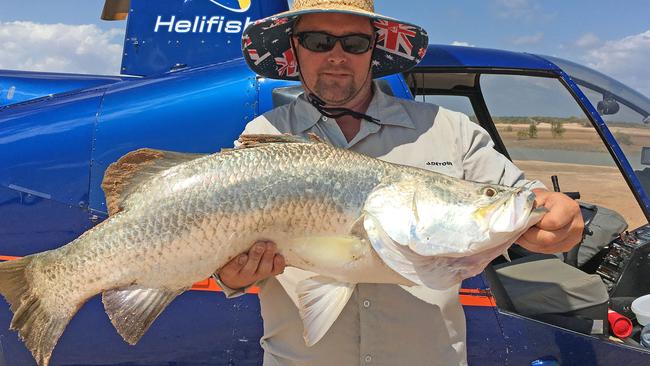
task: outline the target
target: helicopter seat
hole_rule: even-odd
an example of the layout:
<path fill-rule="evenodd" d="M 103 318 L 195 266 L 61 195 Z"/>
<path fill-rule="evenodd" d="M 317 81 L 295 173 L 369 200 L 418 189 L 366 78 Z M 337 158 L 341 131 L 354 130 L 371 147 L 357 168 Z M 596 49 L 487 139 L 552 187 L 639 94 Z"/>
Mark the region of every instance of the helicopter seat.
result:
<path fill-rule="evenodd" d="M 586 334 L 605 334 L 607 325 L 607 316 L 609 296 L 605 285 L 598 275 L 589 275 L 563 262 L 553 255 L 535 254 L 495 266 L 496 272 L 513 304 L 517 313 L 526 316 Z"/>

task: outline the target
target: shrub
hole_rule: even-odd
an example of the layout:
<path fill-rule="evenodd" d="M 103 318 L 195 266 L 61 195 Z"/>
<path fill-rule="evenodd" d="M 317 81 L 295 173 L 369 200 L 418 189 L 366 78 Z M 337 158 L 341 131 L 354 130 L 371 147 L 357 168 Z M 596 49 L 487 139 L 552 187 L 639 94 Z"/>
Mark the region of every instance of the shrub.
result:
<path fill-rule="evenodd" d="M 529 137 L 529 132 L 525 130 L 518 130 L 517 133 L 517 139 L 520 140 L 528 139 Z"/>
<path fill-rule="evenodd" d="M 552 137 L 555 138 L 562 137 L 563 133 L 567 130 L 563 127 L 563 122 L 559 120 L 558 120 L 551 122 L 551 129 Z"/>
<path fill-rule="evenodd" d="M 536 125 L 535 123 L 531 123 L 529 126 L 528 130 L 528 134 L 527 132 L 529 138 L 537 138 L 537 134 L 538 130 Z"/>
<path fill-rule="evenodd" d="M 626 145 L 632 145 L 632 141 L 630 135 L 620 131 L 616 131 L 614 134 L 615 139 L 621 144 Z"/>

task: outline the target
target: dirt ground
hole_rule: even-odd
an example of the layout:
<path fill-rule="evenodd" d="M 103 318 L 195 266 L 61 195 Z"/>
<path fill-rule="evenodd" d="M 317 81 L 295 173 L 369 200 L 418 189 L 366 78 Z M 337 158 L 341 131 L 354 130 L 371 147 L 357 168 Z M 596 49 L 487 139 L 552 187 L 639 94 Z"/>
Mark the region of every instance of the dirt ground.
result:
<path fill-rule="evenodd" d="M 525 171 L 527 178 L 539 179 L 551 189 L 550 173 L 557 174 L 562 191 L 578 191 L 581 195 L 581 201 L 595 204 L 609 208 L 618 212 L 624 217 L 632 229 L 647 223 L 646 219 L 626 183 L 612 160 L 612 167 L 589 165 L 545 162 L 546 161 L 515 161 L 515 164 Z M 497 123 L 496 126 L 507 148 L 517 147 L 531 149 L 545 149 L 603 153 L 607 152 L 604 144 L 594 128 L 590 126 L 586 127 L 579 123 L 563 123 L 564 131 L 561 136 L 552 136 L 550 123 L 543 122 L 537 124 L 537 138 L 526 137 L 530 124 Z M 628 156 L 639 156 L 643 146 L 650 146 L 650 129 L 643 128 L 612 126 L 611 131 L 621 147 Z"/>
<path fill-rule="evenodd" d="M 630 229 L 636 228 L 648 222 L 627 185 L 616 167 L 608 167 L 545 162 L 539 161 L 514 161 L 517 166 L 525 172 L 528 179 L 539 179 L 551 189 L 552 185 L 548 172 L 557 173 L 562 191 L 579 191 L 581 195 L 581 201 L 595 204 L 609 208 L 621 214 L 627 221 Z"/>

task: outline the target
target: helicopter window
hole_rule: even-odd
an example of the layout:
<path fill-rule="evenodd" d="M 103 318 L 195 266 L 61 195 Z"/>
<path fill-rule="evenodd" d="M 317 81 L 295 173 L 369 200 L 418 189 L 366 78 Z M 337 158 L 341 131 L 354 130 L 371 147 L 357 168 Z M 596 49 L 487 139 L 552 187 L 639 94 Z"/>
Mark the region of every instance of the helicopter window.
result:
<path fill-rule="evenodd" d="M 650 112 L 645 105 L 639 106 L 611 92 L 600 89 L 597 91 L 579 82 L 581 88 L 594 107 L 595 106 L 621 148 L 627 159 L 633 168 L 646 193 L 650 193 Z"/>
<path fill-rule="evenodd" d="M 605 144 L 587 117 L 563 84 L 554 78 L 513 75 L 484 74 L 479 81 L 488 109 L 511 158 L 526 174 L 527 178 L 538 179 L 545 183 L 549 189 L 554 188 L 550 176 L 557 176 L 560 189 L 564 192 L 575 192 L 580 194 L 580 201 L 612 210 L 623 217 L 631 229 L 647 223 L 644 214 L 610 154 Z M 621 128 L 619 133 L 632 137 L 638 132 Z"/>
<path fill-rule="evenodd" d="M 462 96 L 438 95 L 422 95 L 416 97 L 416 100 L 434 104 L 438 105 L 451 110 L 461 112 L 467 114 L 474 121 L 476 121 L 471 103 L 468 97 Z"/>
<path fill-rule="evenodd" d="M 461 112 L 469 116 L 472 121 L 477 121 L 467 90 L 473 90 L 476 75 L 472 73 L 437 73 L 416 72 L 405 74 L 405 78 L 409 86 L 409 88 L 416 101 L 434 104 L 455 111 Z"/>

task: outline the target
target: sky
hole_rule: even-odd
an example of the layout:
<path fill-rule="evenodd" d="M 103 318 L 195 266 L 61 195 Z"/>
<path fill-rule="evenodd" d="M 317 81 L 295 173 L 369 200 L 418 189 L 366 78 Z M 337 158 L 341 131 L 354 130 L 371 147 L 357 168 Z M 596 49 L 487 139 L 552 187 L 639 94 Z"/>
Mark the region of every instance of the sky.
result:
<path fill-rule="evenodd" d="M 615 78 L 650 97 L 650 18 L 647 13 L 650 8 L 649 0 L 626 0 L 618 2 L 603 0 L 375 0 L 376 12 L 421 25 L 429 31 L 430 43 L 461 45 L 511 50 L 556 56 L 586 65 Z M 104 0 L 0 0 L 0 69 L 9 69 L 104 74 L 119 74 L 125 22 L 106 22 L 99 19 Z"/>

